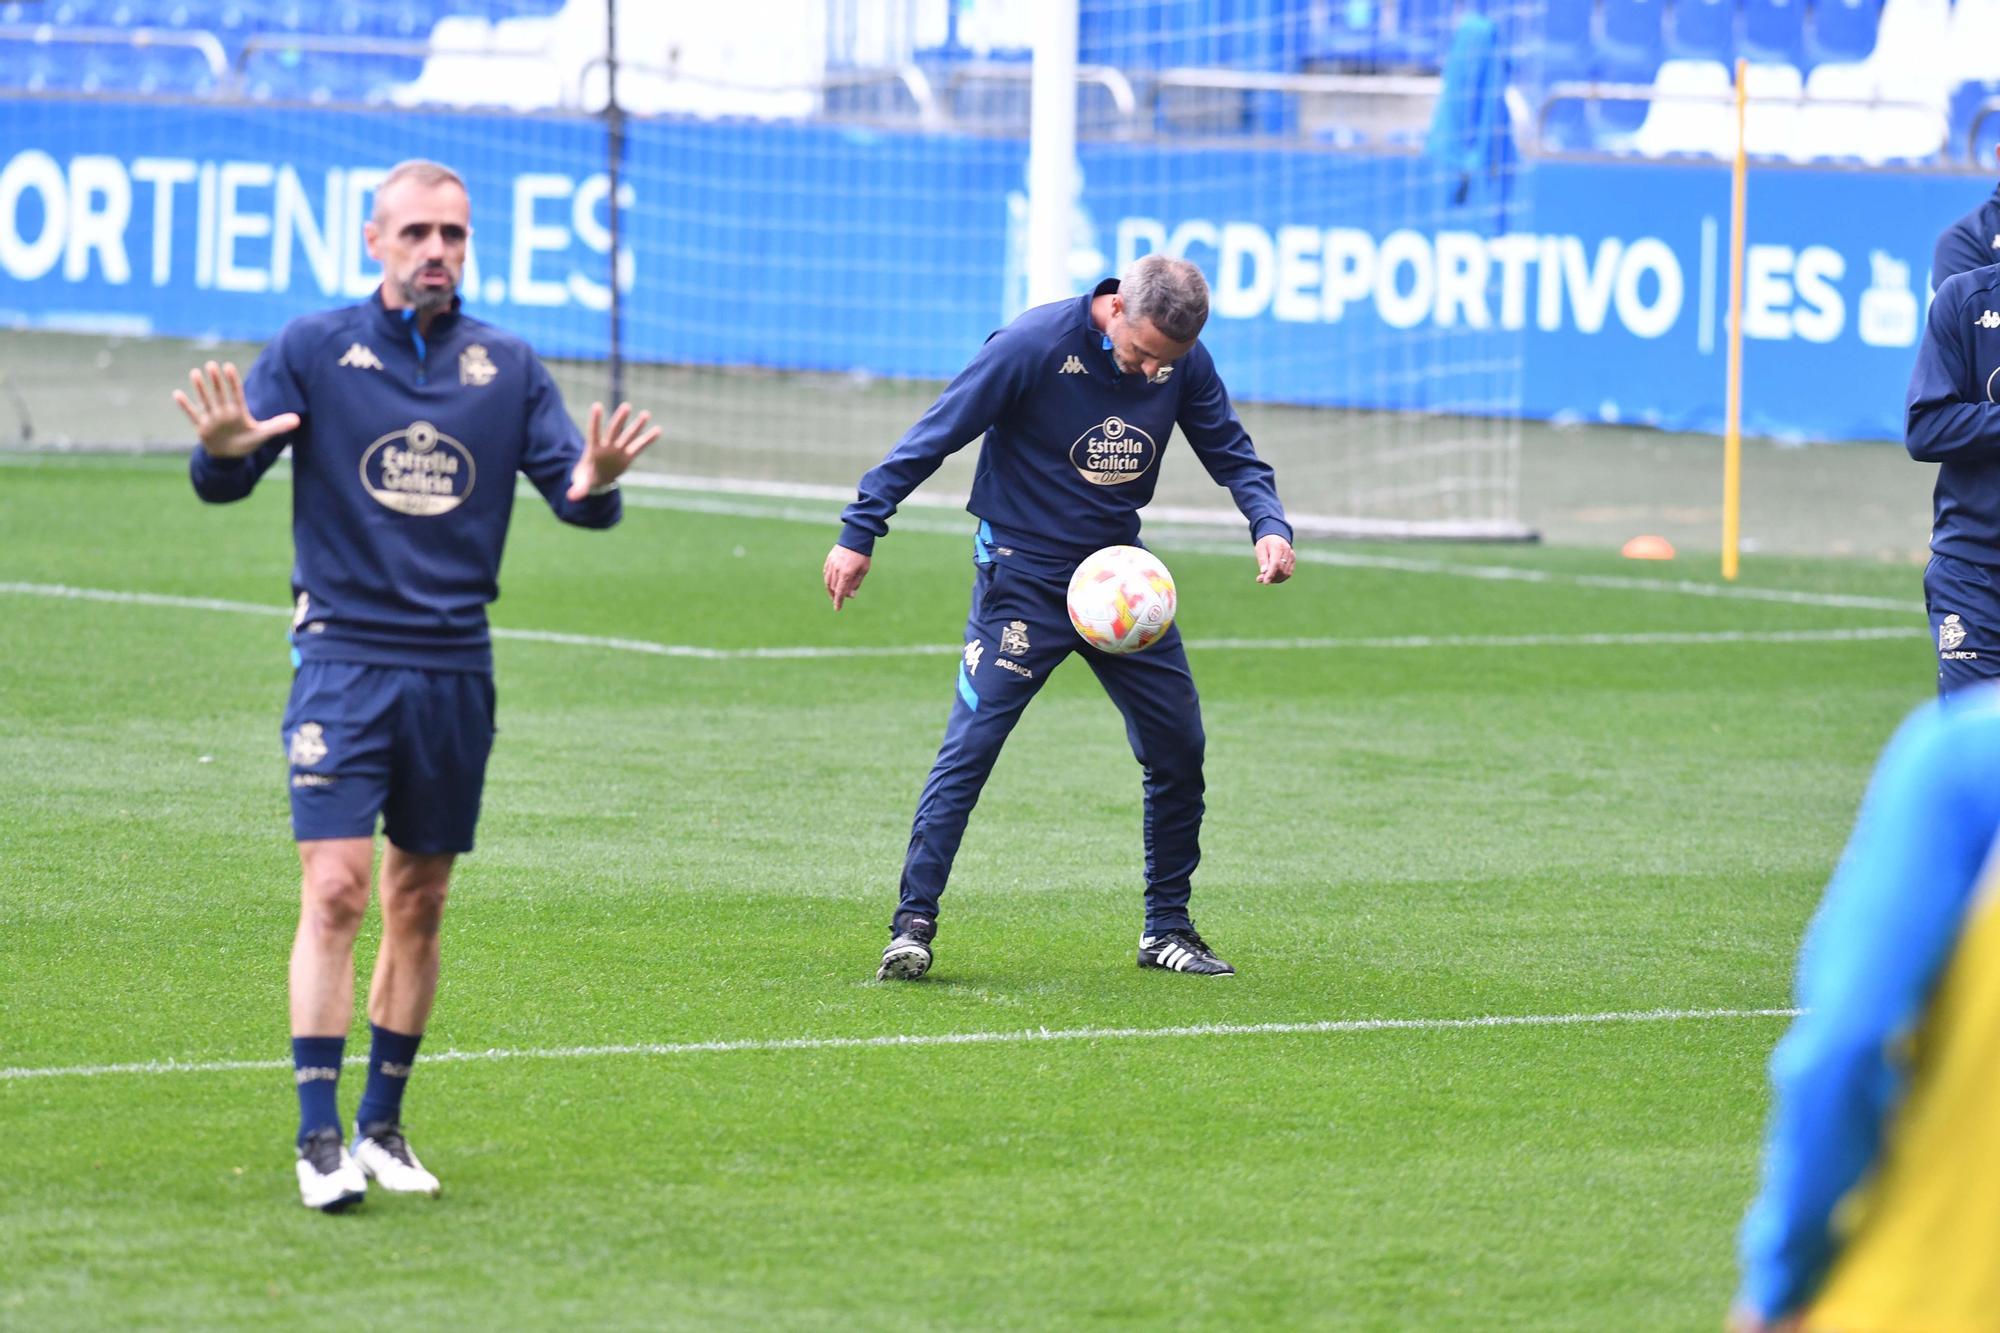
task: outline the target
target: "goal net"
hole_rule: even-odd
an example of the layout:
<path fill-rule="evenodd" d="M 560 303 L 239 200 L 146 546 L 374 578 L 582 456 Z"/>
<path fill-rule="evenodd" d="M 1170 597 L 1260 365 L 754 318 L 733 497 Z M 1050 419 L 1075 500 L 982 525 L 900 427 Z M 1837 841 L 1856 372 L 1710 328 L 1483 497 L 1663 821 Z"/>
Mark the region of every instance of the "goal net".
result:
<path fill-rule="evenodd" d="M 606 116 L 606 0 L 546 0 L 403 33 L 237 34 L 222 77 L 180 87 L 157 46 L 112 64 L 89 42 L 95 82 L 3 92 L 11 134 L 0 159 L 0 265 L 14 281 L 0 303 L 0 431 L 44 445 L 186 445 L 165 394 L 195 355 L 249 355 L 290 316 L 366 293 L 375 273 L 357 241 L 373 181 L 398 158 L 428 155 L 460 169 L 473 189 L 475 240 L 467 308 L 526 337 L 551 360 L 575 408 L 615 390 L 653 410 L 668 432 L 647 466 L 682 483 L 836 496 L 885 451 L 988 335 L 1025 304 L 1034 0 L 743 0 L 729 7 L 618 5 L 618 118 Z M 1214 289 L 1205 342 L 1302 527 L 1359 535 L 1518 536 L 1522 322 L 1505 318 L 1514 220 L 1526 214 L 1530 176 L 1510 155 L 1497 87 L 1532 54 L 1533 0 L 1493 0 L 1489 34 L 1442 118 L 1439 73 L 1460 34 L 1433 0 L 1079 0 L 1076 158 L 1065 273 L 1077 293 L 1152 249 L 1193 258 Z M 1222 521 L 1228 499 L 1190 459 L 1168 457 L 1155 513 Z M 925 488 L 935 498 L 968 490 L 975 446 Z"/>

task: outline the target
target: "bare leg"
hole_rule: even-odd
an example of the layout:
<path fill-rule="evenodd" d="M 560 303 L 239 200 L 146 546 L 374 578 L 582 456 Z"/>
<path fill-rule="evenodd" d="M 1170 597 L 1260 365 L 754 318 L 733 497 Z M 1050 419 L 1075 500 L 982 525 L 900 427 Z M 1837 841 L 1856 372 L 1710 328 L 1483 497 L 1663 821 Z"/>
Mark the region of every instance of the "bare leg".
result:
<path fill-rule="evenodd" d="M 290 1022 L 292 1036 L 346 1036 L 352 1020 L 354 989 L 353 945 L 367 905 L 373 849 L 371 837 L 301 841 L 298 846 L 302 867 L 301 912 L 290 961 Z"/>
<path fill-rule="evenodd" d="M 410 854 L 392 843 L 387 846 L 382 863 L 380 891 L 383 914 L 383 937 L 369 992 L 368 1018 L 378 1026 L 413 1036 L 424 1032 L 437 990 L 440 963 L 439 932 L 454 856 Z"/>

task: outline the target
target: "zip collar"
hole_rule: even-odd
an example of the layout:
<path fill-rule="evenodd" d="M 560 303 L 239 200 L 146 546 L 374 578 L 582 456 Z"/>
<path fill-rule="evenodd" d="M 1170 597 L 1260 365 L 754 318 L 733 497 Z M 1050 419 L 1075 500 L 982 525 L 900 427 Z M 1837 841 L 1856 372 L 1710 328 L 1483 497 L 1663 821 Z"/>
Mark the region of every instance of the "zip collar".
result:
<path fill-rule="evenodd" d="M 461 299 L 455 294 L 449 308 L 441 312 L 433 319 L 428 335 L 419 335 L 413 308 L 390 309 L 383 302 L 382 289 L 379 285 L 369 300 L 373 322 L 389 337 L 402 340 L 420 347 L 425 343 L 442 343 L 450 336 L 460 317 Z"/>

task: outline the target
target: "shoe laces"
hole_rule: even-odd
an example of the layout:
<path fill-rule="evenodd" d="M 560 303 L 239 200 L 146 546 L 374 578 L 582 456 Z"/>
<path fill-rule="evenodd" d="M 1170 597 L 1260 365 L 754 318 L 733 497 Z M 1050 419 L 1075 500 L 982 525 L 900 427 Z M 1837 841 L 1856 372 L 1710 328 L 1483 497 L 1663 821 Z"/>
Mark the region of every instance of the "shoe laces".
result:
<path fill-rule="evenodd" d="M 365 1135 L 398 1162 L 405 1166 L 415 1167 L 414 1159 L 400 1125 L 391 1123 L 371 1127 Z"/>
<path fill-rule="evenodd" d="M 299 1154 L 319 1175 L 330 1175 L 341 1167 L 341 1139 L 338 1129 L 323 1128 L 310 1133 L 299 1146 Z"/>
<path fill-rule="evenodd" d="M 1177 940 L 1184 946 L 1200 954 L 1213 957 L 1213 951 L 1194 929 L 1190 928 L 1165 931 L 1162 938 Z"/>

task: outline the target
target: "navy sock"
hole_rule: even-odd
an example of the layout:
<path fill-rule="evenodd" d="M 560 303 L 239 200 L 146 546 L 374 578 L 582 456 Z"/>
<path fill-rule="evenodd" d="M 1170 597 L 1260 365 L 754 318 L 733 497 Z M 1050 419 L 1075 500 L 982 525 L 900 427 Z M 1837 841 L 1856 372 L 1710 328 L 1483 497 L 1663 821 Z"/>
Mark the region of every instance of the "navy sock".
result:
<path fill-rule="evenodd" d="M 366 1085 L 356 1118 L 356 1125 L 363 1131 L 377 1123 L 400 1123 L 402 1098 L 421 1040 L 421 1034 L 412 1035 L 395 1032 L 371 1023 L 372 1038 Z"/>
<path fill-rule="evenodd" d="M 291 1040 L 300 1108 L 299 1144 L 315 1130 L 340 1127 L 336 1100 L 337 1084 L 344 1053 L 345 1037 L 295 1037 Z"/>

